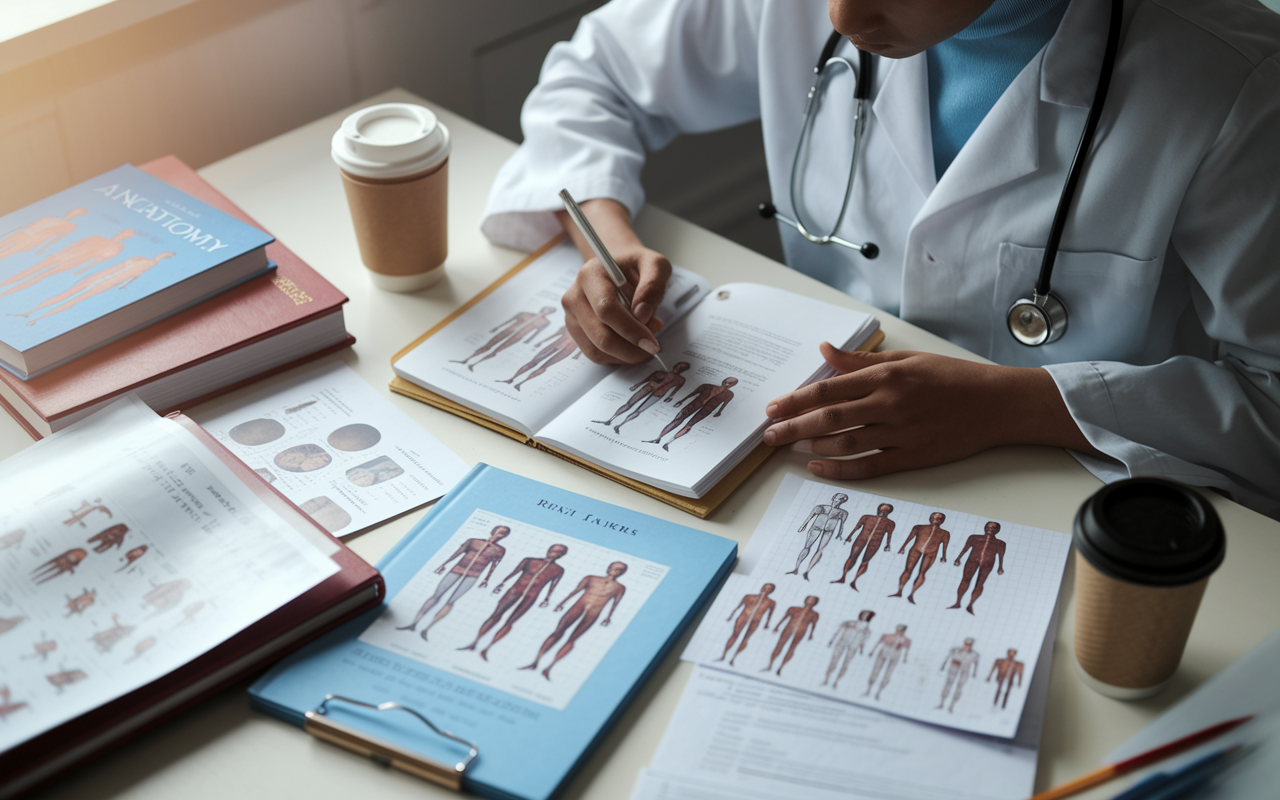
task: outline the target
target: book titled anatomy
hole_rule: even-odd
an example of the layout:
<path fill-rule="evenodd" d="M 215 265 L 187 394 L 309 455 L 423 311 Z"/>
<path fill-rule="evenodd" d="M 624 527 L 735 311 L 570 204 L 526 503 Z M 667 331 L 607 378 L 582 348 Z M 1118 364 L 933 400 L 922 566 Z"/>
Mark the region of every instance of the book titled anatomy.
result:
<path fill-rule="evenodd" d="M 131 165 L 124 165 L 0 218 L 0 365 L 24 378 L 68 360 L 270 269 L 265 247 L 273 237 L 182 192 Z"/>
<path fill-rule="evenodd" d="M 666 323 L 658 335 L 661 360 L 616 367 L 593 364 L 581 356 L 565 325 L 559 300 L 581 266 L 581 256 L 570 245 L 556 246 L 503 282 L 437 332 L 430 333 L 394 362 L 396 374 L 487 419 L 574 458 L 686 498 L 700 498 L 760 444 L 767 419 L 764 410 L 768 400 L 828 374 L 817 347 L 824 340 L 853 349 L 879 330 L 876 319 L 867 314 L 762 285 L 732 284 L 712 289 L 698 275 L 676 268 L 657 316 Z"/>

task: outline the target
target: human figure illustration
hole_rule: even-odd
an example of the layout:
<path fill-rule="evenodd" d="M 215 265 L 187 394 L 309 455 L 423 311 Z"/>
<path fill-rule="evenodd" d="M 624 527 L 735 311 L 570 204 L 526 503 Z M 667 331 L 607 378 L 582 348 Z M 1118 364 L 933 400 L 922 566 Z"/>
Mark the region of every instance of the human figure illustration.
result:
<path fill-rule="evenodd" d="M 852 541 L 851 553 L 845 563 L 840 577 L 830 583 L 843 583 L 849 571 L 857 560 L 859 555 L 863 556 L 861 563 L 850 586 L 856 591 L 856 582 L 867 570 L 869 561 L 875 556 L 883 539 L 885 552 L 890 549 L 892 534 L 897 524 L 887 516 L 893 511 L 893 505 L 886 503 L 878 505 L 876 515 L 863 515 L 847 535 L 846 541 Z"/>
<path fill-rule="evenodd" d="M 771 583 L 765 583 L 758 594 L 746 594 L 725 620 L 732 619 L 735 612 L 742 608 L 734 624 L 733 631 L 726 644 L 722 656 L 716 661 L 723 661 L 739 636 L 746 630 L 736 651 L 730 662 L 730 666 L 734 665 L 737 657 L 747 646 L 752 636 L 763 619 L 767 631 L 776 603 L 769 595 L 777 588 Z"/>
<path fill-rule="evenodd" d="M 912 641 L 904 634 L 908 627 L 903 624 L 898 624 L 894 633 L 882 636 L 869 655 L 876 657 L 873 666 L 864 696 L 869 695 L 874 684 L 883 671 L 883 677 L 874 699 L 879 700 L 881 694 L 890 681 L 892 674 L 900 661 L 905 662 Z"/>
<path fill-rule="evenodd" d="M 826 685 L 839 662 L 840 668 L 835 680 L 832 684 L 833 689 L 838 688 L 838 681 L 845 676 L 849 663 L 855 655 L 862 652 L 866 641 L 870 635 L 869 622 L 875 617 L 875 611 L 863 610 L 856 621 L 848 620 L 841 623 L 828 645 L 833 648 L 832 656 L 822 685 Z"/>
<path fill-rule="evenodd" d="M 493 594 L 501 594 L 506 583 L 516 575 L 520 576 L 499 600 L 494 612 L 482 623 L 475 639 L 471 644 L 458 649 L 474 651 L 481 638 L 499 622 L 504 614 L 514 606 L 512 613 L 480 655 L 487 662 L 487 652 L 511 631 L 515 623 L 534 605 L 543 586 L 548 586 L 546 596 L 539 607 L 546 607 L 555 588 L 564 573 L 564 569 L 555 562 L 568 553 L 568 547 L 562 544 L 553 544 L 548 549 L 544 558 L 524 558 L 510 574 L 493 590 Z"/>
<path fill-rule="evenodd" d="M 469 370 L 474 371 L 475 366 L 494 357 L 500 352 L 521 341 L 530 342 L 549 324 L 547 317 L 557 310 L 552 306 L 544 306 L 538 313 L 520 312 L 506 321 L 490 329 L 490 333 L 497 333 L 490 340 L 465 359 L 449 362 L 466 364 Z M 474 358 L 488 353 L 474 363 L 468 363 Z"/>
<path fill-rule="evenodd" d="M 977 678 L 980 655 L 973 650 L 974 638 L 965 638 L 962 645 L 951 649 L 940 668 L 947 671 L 946 681 L 937 710 L 943 708 L 954 684 L 954 692 L 951 696 L 951 703 L 948 711 L 953 713 L 956 702 L 960 699 L 963 687 L 970 677 Z"/>
<path fill-rule="evenodd" d="M 804 559 L 809 553 L 816 541 L 818 546 L 803 576 L 805 580 L 809 580 L 809 573 L 820 562 L 823 552 L 833 535 L 839 539 L 849 512 L 841 507 L 848 499 L 848 494 L 838 493 L 833 495 L 830 505 L 816 505 L 796 532 L 804 532 L 807 525 L 809 527 L 805 542 L 798 556 L 794 569 L 785 574 L 797 574 Z"/>
<path fill-rule="evenodd" d="M 583 592 L 581 596 L 561 619 L 554 630 L 543 643 L 534 662 L 519 669 L 526 670 L 535 670 L 544 654 L 555 645 L 574 622 L 578 623 L 563 646 L 558 650 L 552 663 L 542 671 L 543 677 L 550 681 L 550 671 L 557 663 L 572 651 L 574 643 L 593 626 L 606 604 L 613 603 L 606 618 L 600 622 L 602 627 L 608 626 L 627 588 L 616 580 L 627 571 L 628 565 L 623 562 L 612 562 L 607 569 L 605 576 L 585 576 L 570 594 L 555 607 L 556 612 L 561 611 L 566 603 L 578 592 Z"/>
<path fill-rule="evenodd" d="M 533 346 L 542 348 L 508 380 L 499 382 L 510 384 L 521 375 L 541 363 L 535 371 L 513 388 L 518 391 L 526 383 L 542 375 L 555 364 L 571 356 L 576 360 L 581 356 L 581 352 L 566 327 L 562 326 L 554 333 Z"/>
<path fill-rule="evenodd" d="M 953 564 L 958 567 L 966 552 L 970 553 L 963 570 L 963 576 L 957 592 L 956 603 L 948 608 L 953 609 L 959 608 L 965 593 L 969 589 L 970 582 L 976 571 L 977 579 L 966 610 L 973 615 L 973 605 L 983 592 L 985 581 L 994 566 L 999 562 L 997 574 L 1003 575 L 1003 559 L 1005 552 L 1006 542 L 997 538 L 996 534 L 1000 531 L 1001 527 L 998 522 L 988 521 L 984 527 L 985 534 L 971 535 Z"/>
<path fill-rule="evenodd" d="M 681 373 L 689 369 L 690 363 L 681 361 L 673 365 L 670 371 L 656 370 L 629 388 L 635 393 L 606 420 L 593 420 L 597 424 L 610 425 L 617 417 L 640 403 L 639 407 L 634 410 L 620 423 L 614 427 L 614 432 L 619 433 L 622 426 L 638 417 L 653 405 L 660 401 L 671 402 L 686 381 Z"/>
<path fill-rule="evenodd" d="M 774 662 L 790 640 L 790 645 L 776 673 L 780 677 L 782 670 L 794 655 L 798 645 L 807 632 L 811 641 L 820 615 L 812 609 L 820 602 L 817 596 L 807 596 L 803 606 L 792 607 L 788 609 L 774 630 L 782 629 L 782 633 L 772 653 L 768 666 L 760 671 L 771 671 Z"/>
<path fill-rule="evenodd" d="M 11 693 L 8 686 L 0 686 L 0 720 L 3 720 L 11 714 L 28 707 L 28 703 L 24 702 L 10 702 L 11 697 Z"/>
<path fill-rule="evenodd" d="M 490 574 L 480 583 L 481 589 L 485 587 L 505 554 L 505 548 L 497 543 L 510 534 L 509 526 L 499 525 L 493 528 L 488 539 L 469 538 L 435 570 L 435 574 L 443 574 L 448 563 L 456 558 L 457 562 L 445 577 L 438 583 L 434 593 L 423 604 L 410 624 L 396 629 L 413 631 L 425 615 L 436 606 L 449 590 L 454 589 L 445 604 L 420 635 L 424 641 L 428 641 L 428 631 L 449 613 L 458 600 L 472 588 L 487 566 Z"/>
<path fill-rule="evenodd" d="M 88 212 L 83 208 L 73 208 L 61 218 L 44 217 L 20 229 L 10 232 L 0 240 L 0 259 L 38 248 L 36 255 L 40 254 L 49 246 L 76 230 L 77 225 L 69 221 Z"/>
<path fill-rule="evenodd" d="M 2 297 L 32 286 L 47 278 L 75 269 L 74 275 L 82 274 L 103 261 L 118 255 L 124 246 L 124 242 L 136 233 L 133 229 L 124 229 L 110 239 L 95 235 L 86 237 L 50 255 L 34 266 L 0 282 L 0 287 L 17 284 L 0 293 Z"/>
<path fill-rule="evenodd" d="M 1015 679 L 1021 688 L 1024 667 L 1024 663 L 1016 660 L 1017 649 L 1009 649 L 1005 658 L 995 660 L 986 680 L 988 683 L 994 674 L 997 679 L 997 688 L 993 702 L 993 705 L 999 704 L 1002 709 L 1007 707 L 1007 702 Z M 1000 696 L 1002 688 L 1004 689 L 1004 697 L 1002 702 Z"/>
<path fill-rule="evenodd" d="M 669 445 L 691 431 L 696 424 L 714 413 L 714 417 L 719 417 L 735 395 L 730 389 L 738 383 L 738 378 L 728 377 L 723 380 L 720 385 L 703 384 L 674 405 L 679 408 L 686 401 L 692 399 L 662 431 L 654 440 L 644 440 L 648 443 L 659 443 L 664 436 L 678 426 L 688 417 L 689 421 L 667 443 L 662 445 L 664 450 L 669 450 Z"/>
<path fill-rule="evenodd" d="M 55 306 L 40 316 L 26 323 L 31 326 L 41 319 L 67 311 L 84 301 L 113 288 L 124 289 L 132 282 L 147 272 L 162 260 L 173 257 L 175 253 L 167 251 L 157 254 L 154 258 L 132 257 L 90 275 L 67 290 L 48 299 L 25 313 L 10 314 L 10 316 L 28 317 L 44 308 Z"/>
<path fill-rule="evenodd" d="M 77 509 L 68 510 L 71 516 L 67 519 L 62 521 L 63 525 L 70 526 L 78 523 L 82 528 L 87 527 L 83 521 L 87 516 L 96 511 L 102 512 L 109 518 L 113 518 L 112 512 L 104 505 L 99 504 L 91 505 L 89 500 L 85 500 Z"/>
<path fill-rule="evenodd" d="M 927 573 L 934 563 L 940 548 L 943 562 L 947 560 L 946 549 L 950 539 L 950 532 L 940 528 L 946 516 L 940 512 L 933 512 L 929 518 L 930 525 L 918 525 L 913 527 L 897 553 L 902 554 L 907 546 L 911 545 L 904 570 L 900 577 L 898 591 L 889 597 L 901 597 L 906 584 L 910 579 L 915 566 L 919 563 L 919 574 L 907 598 L 910 603 L 914 604 L 914 594 L 924 585 Z"/>

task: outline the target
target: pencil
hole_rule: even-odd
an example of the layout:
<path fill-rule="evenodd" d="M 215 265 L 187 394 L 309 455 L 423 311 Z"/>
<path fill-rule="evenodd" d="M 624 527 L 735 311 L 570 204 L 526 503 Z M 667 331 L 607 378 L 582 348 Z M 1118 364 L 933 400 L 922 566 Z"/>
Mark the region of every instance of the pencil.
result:
<path fill-rule="evenodd" d="M 1130 758 L 1101 768 L 1074 780 L 1032 796 L 1029 800 L 1056 800 L 1076 794 L 1165 759 L 1209 741 L 1252 719 L 1253 714 L 1219 723 Z"/>

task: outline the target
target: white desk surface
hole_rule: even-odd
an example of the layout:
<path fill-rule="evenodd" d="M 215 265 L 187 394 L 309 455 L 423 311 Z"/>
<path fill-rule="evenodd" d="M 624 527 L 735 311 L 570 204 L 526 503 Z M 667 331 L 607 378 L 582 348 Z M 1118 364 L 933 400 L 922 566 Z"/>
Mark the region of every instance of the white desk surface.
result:
<path fill-rule="evenodd" d="M 746 543 L 785 473 L 806 474 L 807 456 L 779 451 L 708 520 L 698 519 L 468 422 L 390 392 L 390 356 L 525 256 L 488 244 L 477 227 L 492 178 L 515 145 L 444 109 L 436 109 L 452 132 L 448 280 L 424 292 L 402 295 L 375 290 L 361 265 L 337 169 L 328 156 L 330 136 L 353 106 L 202 169 L 203 175 L 350 297 L 345 319 L 358 344 L 338 357 L 465 460 L 495 466 Z M 250 710 L 244 683 L 73 773 L 37 796 L 41 798 L 130 798 L 134 800 L 377 797 L 381 800 L 446 796 L 445 791 L 314 740 L 299 730 Z M 1065 609 L 1058 637 L 1036 788 L 1043 789 L 1098 767 L 1104 755 L 1181 697 L 1280 627 L 1280 524 L 1215 496 L 1229 539 L 1227 559 L 1208 587 L 1183 663 L 1170 688 L 1152 700 L 1128 703 L 1106 699 L 1081 685 L 1072 666 L 1072 573 L 1069 567 L 1061 597 Z M 1101 484 L 1062 450 L 1007 446 L 958 463 L 852 484 L 862 491 L 1068 532 L 1076 509 Z M 648 765 L 691 670 L 673 652 L 567 790 L 567 798 L 627 798 L 638 770 Z M 637 225 L 646 243 L 718 283 L 747 279 L 879 313 L 818 282 L 655 208 L 646 209 Z M 966 357 L 956 346 L 894 318 L 879 314 L 887 337 L 884 348 L 926 350 Z M 354 551 L 373 563 L 419 519 L 417 511 L 351 541 Z M 31 444 L 14 421 L 0 414 L 0 458 Z M 359 105 L 398 101 L 429 103 L 403 90 L 391 90 Z M 1109 797 L 1113 788 L 1085 796 Z"/>

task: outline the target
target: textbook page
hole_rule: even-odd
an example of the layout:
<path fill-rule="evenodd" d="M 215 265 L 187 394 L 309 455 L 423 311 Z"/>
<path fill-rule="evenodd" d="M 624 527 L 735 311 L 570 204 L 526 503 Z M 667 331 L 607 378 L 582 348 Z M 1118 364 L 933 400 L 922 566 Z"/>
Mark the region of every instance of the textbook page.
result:
<path fill-rule="evenodd" d="M 805 384 L 825 364 L 817 347 L 824 340 L 840 346 L 854 337 L 858 343 L 877 328 L 873 316 L 758 284 L 731 284 L 717 288 L 663 336 L 661 357 L 672 372 L 661 371 L 653 361 L 611 372 L 538 433 L 536 438 L 620 473 L 683 496 L 700 497 L 725 462 L 735 463 L 760 441 L 768 421 L 764 412 L 767 401 Z"/>
<path fill-rule="evenodd" d="M 0 684 L 4 688 L 1 752 L 166 675 L 253 624 L 338 571 L 338 566 L 299 530 L 274 513 L 192 434 L 129 396 L 0 464 L 0 490 L 6 500 L 0 510 Z"/>
<path fill-rule="evenodd" d="M 394 364 L 395 374 L 530 435 L 615 368 L 594 364 L 582 355 L 565 326 L 561 297 L 573 282 L 584 260 L 571 244 L 563 243 L 548 251 Z M 668 323 L 691 309 L 710 287 L 704 278 L 675 267 L 663 301 L 654 315 Z"/>

